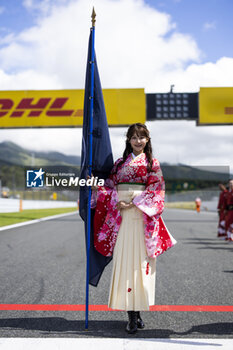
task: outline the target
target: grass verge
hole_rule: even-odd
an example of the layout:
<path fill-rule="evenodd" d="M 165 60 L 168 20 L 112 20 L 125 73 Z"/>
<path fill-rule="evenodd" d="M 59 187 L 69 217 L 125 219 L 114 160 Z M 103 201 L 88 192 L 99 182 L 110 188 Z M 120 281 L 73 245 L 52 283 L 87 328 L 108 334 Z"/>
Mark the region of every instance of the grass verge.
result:
<path fill-rule="evenodd" d="M 0 213 L 0 224 L 1 228 L 3 226 L 10 225 L 23 222 L 41 218 L 49 216 L 72 212 L 77 211 L 77 207 L 73 207 L 69 208 L 62 208 L 42 209 L 35 209 L 23 210 L 22 212 L 6 213 Z"/>
<path fill-rule="evenodd" d="M 196 210 L 196 206 L 194 202 L 172 202 L 168 203 L 165 203 L 165 208 L 172 208 L 185 209 Z"/>

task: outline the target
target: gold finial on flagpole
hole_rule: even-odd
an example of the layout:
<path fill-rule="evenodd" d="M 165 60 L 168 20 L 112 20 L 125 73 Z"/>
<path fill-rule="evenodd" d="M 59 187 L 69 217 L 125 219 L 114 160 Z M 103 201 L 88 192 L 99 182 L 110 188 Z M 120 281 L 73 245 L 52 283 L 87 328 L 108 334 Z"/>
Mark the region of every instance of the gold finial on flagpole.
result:
<path fill-rule="evenodd" d="M 91 15 L 92 19 L 92 27 L 96 26 L 95 25 L 96 20 L 95 17 L 96 19 L 96 14 L 93 6 L 92 17 Z"/>

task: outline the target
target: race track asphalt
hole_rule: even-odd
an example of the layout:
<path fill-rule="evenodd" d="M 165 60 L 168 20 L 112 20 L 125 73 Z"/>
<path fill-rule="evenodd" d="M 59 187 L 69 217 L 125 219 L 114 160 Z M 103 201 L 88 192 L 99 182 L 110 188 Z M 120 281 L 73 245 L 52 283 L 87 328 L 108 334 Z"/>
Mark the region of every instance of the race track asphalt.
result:
<path fill-rule="evenodd" d="M 0 304 L 85 304 L 85 256 L 83 224 L 77 213 L 72 215 L 0 232 Z M 170 231 L 178 242 L 176 246 L 157 258 L 156 295 L 155 305 L 233 305 L 233 244 L 217 239 L 216 235 L 217 227 L 217 214 L 213 212 L 197 212 L 185 210 L 167 209 L 163 215 L 166 224 Z M 127 317 L 126 312 L 120 311 L 89 311 L 89 328 L 86 332 L 84 324 L 85 316 L 84 311 L 54 311 L 0 310 L 0 337 L 93 337 L 122 338 L 130 336 L 125 332 Z M 233 321 L 232 312 L 177 312 L 171 311 L 165 312 L 151 311 L 142 313 L 146 328 L 137 332 L 132 338 L 233 338 Z M 111 270 L 111 262 L 105 270 L 97 288 L 90 286 L 90 304 L 107 304 Z"/>

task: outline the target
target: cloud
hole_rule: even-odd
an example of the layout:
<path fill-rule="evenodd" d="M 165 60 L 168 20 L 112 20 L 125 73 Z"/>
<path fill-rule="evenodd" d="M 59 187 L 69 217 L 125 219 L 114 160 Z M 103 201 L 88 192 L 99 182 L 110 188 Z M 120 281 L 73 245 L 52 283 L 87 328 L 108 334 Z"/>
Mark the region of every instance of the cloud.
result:
<path fill-rule="evenodd" d="M 162 91 L 164 92 L 168 91 L 168 87 L 172 84 L 175 84 L 174 92 L 198 92 L 200 87 L 231 87 L 233 79 L 233 58 L 226 57 L 222 57 L 214 63 L 210 62 L 202 64 L 190 64 L 187 68 L 174 70 L 170 72 L 168 71 L 160 72 L 158 76 L 158 81 L 162 81 L 160 85 L 151 84 L 146 91 L 150 92 Z"/>
<path fill-rule="evenodd" d="M 99 70 L 103 88 L 127 88 L 144 87 L 147 92 L 168 92 L 171 84 L 175 84 L 174 92 L 185 91 L 198 91 L 200 86 L 232 86 L 233 76 L 233 57 L 221 57 L 215 62 L 202 63 L 203 54 L 192 36 L 177 31 L 176 25 L 169 14 L 155 9 L 141 0 L 71 0 L 24 0 L 25 9 L 33 14 L 35 19 L 34 26 L 19 33 L 9 33 L 0 39 L 0 90 L 19 89 L 45 89 L 84 88 L 87 48 L 93 2 L 97 13 L 96 32 L 96 48 Z M 227 134 L 231 127 L 196 127 L 195 122 L 154 122 L 148 123 L 151 132 L 155 154 L 162 161 L 174 163 L 178 161 L 190 164 L 214 165 L 216 161 L 226 164 L 232 163 L 232 135 Z M 81 154 L 81 129 L 34 129 L 30 130 L 0 130 L 0 140 L 9 139 L 31 149 L 56 150 L 71 154 Z M 125 128 L 110 129 L 115 159 L 120 156 L 124 148 L 124 140 Z"/>
<path fill-rule="evenodd" d="M 42 15 L 44 16 L 50 14 L 50 12 L 54 6 L 69 4 L 67 3 L 71 1 L 72 0 L 23 0 L 23 2 L 22 4 L 25 8 L 27 10 L 34 13 L 36 15 Z"/>
<path fill-rule="evenodd" d="M 203 29 L 204 31 L 208 31 L 211 30 L 216 29 L 216 22 L 214 21 L 210 22 L 205 22 L 203 25 Z"/>
<path fill-rule="evenodd" d="M 195 41 L 189 36 L 176 32 L 175 25 L 168 14 L 160 12 L 147 5 L 141 0 L 95 0 L 95 6 L 97 14 L 96 35 L 96 48 L 103 87 L 146 87 L 155 81 L 160 72 L 181 69 L 191 62 L 198 62 L 200 53 Z M 59 1 L 59 6 L 55 6 L 53 1 L 45 1 L 25 0 L 24 4 L 28 9 L 49 8 L 49 15 L 42 15 L 38 18 L 34 27 L 25 30 L 15 36 L 5 38 L 5 44 L 0 51 L 0 66 L 7 74 L 27 70 L 35 71 L 48 76 L 56 76 L 56 80 L 65 88 L 83 87 L 90 16 L 92 7 L 92 2 L 88 0 L 66 1 L 66 5 L 62 5 L 63 1 Z"/>
<path fill-rule="evenodd" d="M 2 69 L 0 72 L 1 90 L 22 90 L 22 85 L 24 90 L 31 90 L 36 89 L 34 90 L 53 89 L 62 89 L 61 85 L 57 79 L 57 75 L 52 75 L 48 76 L 31 69 L 22 71 L 16 73 L 6 74 Z"/>
<path fill-rule="evenodd" d="M 176 26 L 169 14 L 157 10 L 146 4 L 141 0 L 95 0 L 95 6 L 97 14 L 96 33 L 96 50 L 103 88 L 117 88 L 144 87 L 147 92 L 168 91 L 171 84 L 175 84 L 175 91 L 198 91 L 200 86 L 218 86 L 230 84 L 233 63 L 231 58 L 221 58 L 217 62 L 201 64 L 202 54 L 196 42 L 191 36 L 177 31 Z M 83 88 L 87 50 L 87 43 L 92 5 L 92 0 L 58 0 L 24 0 L 24 5 L 28 11 L 39 11 L 40 15 L 36 18 L 34 26 L 16 35 L 9 34 L 0 39 L 2 46 L 0 50 L 0 66 L 4 74 L 10 78 L 0 82 L 0 88 L 6 88 L 6 81 L 9 81 L 10 87 L 14 74 L 17 82 L 20 75 L 25 75 L 24 83 L 20 78 L 21 89 L 37 88 L 41 87 L 41 81 L 49 81 L 49 85 L 53 88 Z"/>
<path fill-rule="evenodd" d="M 232 129 L 225 126 L 216 128 L 215 126 L 203 127 L 197 127 L 195 121 L 180 121 L 175 123 L 175 126 L 172 121 L 166 121 L 162 122 L 151 122 L 147 124 L 153 136 L 152 142 L 155 155 L 160 159 L 160 161 L 172 163 L 174 164 L 178 162 L 191 165 L 222 165 L 233 166 L 232 161 L 228 147 L 232 150 L 233 145 L 232 136 Z"/>

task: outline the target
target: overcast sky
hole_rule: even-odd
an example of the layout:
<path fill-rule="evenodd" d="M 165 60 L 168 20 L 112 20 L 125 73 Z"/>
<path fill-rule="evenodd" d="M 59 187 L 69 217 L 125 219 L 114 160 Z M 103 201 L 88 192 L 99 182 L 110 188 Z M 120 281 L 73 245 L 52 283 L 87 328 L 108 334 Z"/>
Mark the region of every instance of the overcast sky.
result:
<path fill-rule="evenodd" d="M 100 75 L 103 88 L 145 88 L 145 92 L 168 92 L 171 84 L 175 84 L 174 92 L 198 92 L 201 87 L 233 86 L 233 50 L 232 41 L 233 29 L 232 22 L 233 4 L 232 0 L 99 0 L 18 0 L 0 1 L 0 90 L 84 88 L 88 38 L 91 23 L 90 19 L 93 3 L 97 14 L 96 31 L 96 51 Z M 176 163 L 184 163 L 190 165 L 229 165 L 233 173 L 233 126 L 220 126 L 198 127 L 194 121 L 147 122 L 151 134 L 154 154 L 161 162 Z M 17 129 L 15 130 L 0 130 L 0 141 L 10 140 L 24 147 L 36 150 L 54 150 L 68 154 L 81 155 L 81 129 Z M 123 153 L 126 128 L 115 128 L 110 130 L 114 157 L 118 158 Z"/>

